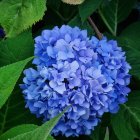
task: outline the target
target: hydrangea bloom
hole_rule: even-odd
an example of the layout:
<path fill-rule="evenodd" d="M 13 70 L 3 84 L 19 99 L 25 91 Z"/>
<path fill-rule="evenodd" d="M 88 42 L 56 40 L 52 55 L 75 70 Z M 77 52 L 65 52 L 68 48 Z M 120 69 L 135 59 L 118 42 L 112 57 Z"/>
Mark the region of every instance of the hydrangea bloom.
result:
<path fill-rule="evenodd" d="M 63 116 L 55 127 L 52 132 L 55 135 L 61 134 L 67 136 L 78 136 L 84 134 L 89 135 L 94 128 L 98 123 L 102 115 L 106 112 L 116 113 L 119 109 L 119 105 L 127 101 L 127 96 L 130 90 L 127 86 L 130 81 L 130 75 L 128 74 L 130 67 L 126 61 L 125 54 L 120 47 L 117 46 L 117 42 L 112 40 L 109 41 L 105 38 L 99 40 L 93 36 L 91 39 L 87 37 L 87 30 L 81 30 L 77 27 L 73 28 L 63 25 L 60 29 L 56 27 L 51 30 L 44 30 L 41 35 L 35 38 L 35 51 L 34 53 L 36 57 L 33 62 L 33 64 L 36 64 L 36 69 L 30 68 L 24 71 L 25 76 L 23 80 L 24 84 L 21 85 L 26 102 L 26 106 L 30 109 L 31 113 L 36 114 L 37 117 L 43 117 L 45 121 L 49 120 L 54 117 L 61 112 L 66 106 L 72 105 Z"/>

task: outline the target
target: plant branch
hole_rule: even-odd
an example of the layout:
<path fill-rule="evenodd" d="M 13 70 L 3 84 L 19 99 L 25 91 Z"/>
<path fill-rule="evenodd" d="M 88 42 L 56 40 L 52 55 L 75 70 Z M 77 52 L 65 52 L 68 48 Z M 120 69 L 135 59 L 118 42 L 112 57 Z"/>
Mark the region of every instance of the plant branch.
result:
<path fill-rule="evenodd" d="M 99 30 L 91 18 L 92 17 L 88 17 L 88 20 L 91 25 L 95 31 L 96 34 L 100 40 L 102 39 L 103 35 Z"/>

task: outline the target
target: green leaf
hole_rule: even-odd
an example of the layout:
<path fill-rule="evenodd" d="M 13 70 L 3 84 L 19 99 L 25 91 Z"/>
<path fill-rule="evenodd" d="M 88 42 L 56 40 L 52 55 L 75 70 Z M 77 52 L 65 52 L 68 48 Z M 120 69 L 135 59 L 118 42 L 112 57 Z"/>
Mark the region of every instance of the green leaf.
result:
<path fill-rule="evenodd" d="M 37 128 L 39 126 L 32 124 L 22 124 L 24 125 L 20 125 L 10 129 L 11 130 L 6 131 L 5 133 L 0 136 L 0 140 L 7 140 L 17 136 L 18 135 L 29 132 Z"/>
<path fill-rule="evenodd" d="M 29 30 L 30 31 L 26 31 L 14 38 L 10 38 L 2 41 L 0 43 L 0 66 L 2 66 L 10 64 L 18 61 L 23 60 L 29 57 L 33 56 L 34 45 L 33 42 L 31 31 Z"/>
<path fill-rule="evenodd" d="M 28 110 L 30 109 L 25 109 L 25 100 L 23 98 L 23 94 L 21 93 L 21 89 L 19 87 L 19 83 L 21 83 L 20 80 L 19 82 L 15 88 L 13 92 L 6 103 L 0 110 L 0 134 L 1 134 L 10 129 L 11 128 L 12 128 L 18 125 L 25 124 L 33 124 L 40 125 L 42 124 L 42 120 L 41 120 L 34 115 Z"/>
<path fill-rule="evenodd" d="M 109 130 L 107 126 L 105 136 L 104 140 L 109 140 Z"/>
<path fill-rule="evenodd" d="M 21 134 L 22 134 L 35 130 L 37 127 L 38 129 L 38 126 L 33 124 L 22 124 L 24 125 L 20 125 L 10 129 L 11 130 L 6 131 L 5 133 L 0 136 L 0 140 L 7 140 L 15 137 Z M 54 139 L 50 134 L 48 137 L 48 140 L 54 140 Z"/>
<path fill-rule="evenodd" d="M 49 140 L 50 134 L 50 133 L 59 120 L 61 118 L 65 111 L 64 111 L 52 119 L 41 126 L 30 132 L 19 135 L 14 138 L 10 139 L 13 140 Z"/>
<path fill-rule="evenodd" d="M 0 108 L 1 108 L 8 98 L 13 90 L 16 83 L 22 71 L 25 66 L 32 58 L 31 56 L 30 58 L 26 59 L 25 60 L 14 63 L 0 68 L 0 79 L 1 77 L 0 84 Z"/>
<path fill-rule="evenodd" d="M 63 2 L 69 4 L 76 5 L 80 4 L 84 2 L 84 0 L 62 0 Z"/>
<path fill-rule="evenodd" d="M 89 135 L 81 135 L 77 137 L 67 137 L 67 138 L 64 136 L 60 136 L 62 135 L 58 136 L 57 135 L 56 140 L 92 140 Z"/>
<path fill-rule="evenodd" d="M 104 136 L 105 138 L 106 127 L 105 127 L 100 124 L 101 125 L 98 125 L 90 136 L 91 140 L 103 140 Z"/>
<path fill-rule="evenodd" d="M 28 123 L 40 124 L 40 119 L 36 119 L 36 117 L 30 113 L 28 109 L 25 109 L 25 105 L 24 100 L 22 96 L 23 96 L 20 89 L 19 88 L 19 84 L 23 83 L 20 80 L 19 82 L 11 95 L 6 103 L 0 110 L 0 133 L 2 133 L 11 128 L 17 125 Z M 17 61 L 24 60 L 29 57 L 33 56 L 33 49 L 34 49 L 33 45 L 33 41 L 31 31 L 26 31 L 19 35 L 15 38 L 9 38 L 5 40 L 0 42 L 0 66 L 8 65 Z"/>
<path fill-rule="evenodd" d="M 0 23 L 4 29 L 7 37 L 11 37 L 15 36 L 24 30 L 28 28 L 33 24 L 38 21 L 42 18 L 46 9 L 46 0 L 11 0 L 2 0 L 0 3 L 0 8 L 2 12 L 0 12 Z"/>
<path fill-rule="evenodd" d="M 46 140 L 55 140 L 50 134 Z"/>
<path fill-rule="evenodd" d="M 51 6 L 50 7 L 54 9 L 52 10 L 59 10 L 61 2 L 61 0 L 56 0 L 58 1 L 54 0 L 47 0 L 47 6 Z"/>
<path fill-rule="evenodd" d="M 119 140 L 115 134 L 111 126 L 109 128 L 109 140 Z"/>
<path fill-rule="evenodd" d="M 137 0 L 114 0 L 108 1 L 110 0 L 104 0 L 104 1 L 101 6 L 99 10 L 99 13 L 104 22 L 110 31 L 115 37 L 117 33 L 117 25 L 127 17 L 131 11 L 136 1 Z"/>
<path fill-rule="evenodd" d="M 67 24 L 73 27 L 77 26 L 82 29 L 86 29 L 87 30 L 89 35 L 93 35 L 94 31 L 93 30 L 87 21 L 86 21 L 82 24 L 81 20 L 79 15 L 77 15 Z"/>
<path fill-rule="evenodd" d="M 120 110 L 116 115 L 112 115 L 111 121 L 112 127 L 113 128 L 116 135 L 119 139 L 120 140 L 133 140 L 135 138 L 140 138 L 140 107 L 140 91 L 134 91 L 136 92 L 132 92 L 130 96 L 129 94 L 129 99 L 127 103 L 123 105 L 122 105 Z"/>
<path fill-rule="evenodd" d="M 126 52 L 127 57 L 127 61 L 129 62 L 132 67 L 131 74 L 139 78 L 140 80 L 140 58 L 139 60 L 140 54 L 140 41 L 139 36 L 140 38 L 140 22 L 136 22 L 129 26 L 123 31 L 118 40 L 120 43 L 120 44 Z"/>
<path fill-rule="evenodd" d="M 86 0 L 83 4 L 79 5 L 79 12 L 82 22 L 83 22 L 97 9 L 100 5 L 103 0 Z"/>

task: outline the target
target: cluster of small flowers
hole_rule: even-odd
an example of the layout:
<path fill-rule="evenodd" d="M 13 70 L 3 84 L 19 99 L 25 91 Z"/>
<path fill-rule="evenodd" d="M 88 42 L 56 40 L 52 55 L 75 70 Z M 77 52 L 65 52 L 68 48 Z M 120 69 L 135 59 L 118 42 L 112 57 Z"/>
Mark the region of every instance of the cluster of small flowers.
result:
<path fill-rule="evenodd" d="M 130 82 L 130 75 L 128 74 L 130 67 L 126 61 L 125 54 L 120 47 L 117 46 L 117 42 L 112 40 L 108 41 L 104 38 L 100 40 L 93 36 L 91 39 L 87 37 L 87 30 L 81 30 L 77 27 L 74 28 L 64 25 L 61 28 L 55 27 L 51 30 L 43 30 L 41 36 L 35 37 L 35 50 L 34 54 L 36 57 L 32 63 L 36 65 L 36 69 L 30 68 L 24 71 L 25 76 L 23 80 L 24 84 L 21 85 L 26 102 L 26 106 L 30 109 L 31 113 L 36 114 L 37 117 L 43 117 L 45 121 L 49 120 L 57 115 L 64 110 L 65 106 L 66 107 L 70 105 L 72 106 L 67 110 L 53 130 L 52 132 L 55 136 L 61 134 L 67 136 L 77 136 L 85 134 L 87 135 L 91 133 L 100 121 L 101 116 L 106 112 L 116 113 L 119 108 L 119 104 L 122 104 L 127 101 L 127 96 L 130 90 L 127 86 Z"/>

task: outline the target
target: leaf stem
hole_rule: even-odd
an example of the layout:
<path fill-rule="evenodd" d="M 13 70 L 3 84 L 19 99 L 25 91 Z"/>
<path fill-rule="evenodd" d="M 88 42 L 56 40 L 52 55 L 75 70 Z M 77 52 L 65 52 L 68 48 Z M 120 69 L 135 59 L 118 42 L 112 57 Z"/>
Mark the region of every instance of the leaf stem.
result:
<path fill-rule="evenodd" d="M 89 22 L 95 31 L 96 34 L 100 40 L 103 38 L 103 35 L 99 30 L 92 19 L 91 18 L 89 15 L 88 20 Z"/>

